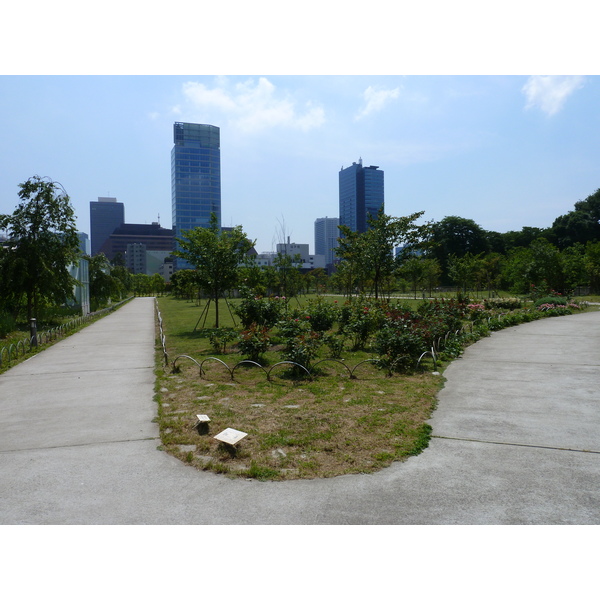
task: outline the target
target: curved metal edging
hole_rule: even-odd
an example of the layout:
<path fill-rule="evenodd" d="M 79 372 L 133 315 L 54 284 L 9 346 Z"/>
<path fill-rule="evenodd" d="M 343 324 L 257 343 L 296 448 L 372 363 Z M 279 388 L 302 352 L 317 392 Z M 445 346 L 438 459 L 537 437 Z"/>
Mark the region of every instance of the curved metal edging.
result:
<path fill-rule="evenodd" d="M 354 375 L 354 371 L 361 365 L 368 362 L 380 363 L 382 359 L 367 359 L 360 362 L 352 368 L 350 377 L 354 379 L 356 378 Z"/>
<path fill-rule="evenodd" d="M 416 367 L 418 368 L 423 357 L 427 355 L 431 355 L 433 360 L 434 366 L 434 370 L 437 371 L 437 362 L 435 352 L 433 346 L 430 351 L 423 352 L 419 358 Z"/>
<path fill-rule="evenodd" d="M 309 370 L 304 366 L 298 363 L 291 361 L 281 361 L 272 366 L 268 371 L 267 376 L 267 377 L 270 382 L 270 374 L 273 369 L 278 366 L 284 364 L 290 364 L 299 367 L 305 371 L 312 380 L 312 376 Z"/>
<path fill-rule="evenodd" d="M 176 372 L 177 367 L 176 365 L 177 361 L 181 358 L 185 358 L 189 359 L 195 363 L 199 368 L 200 372 L 200 376 L 202 376 L 202 365 L 197 362 L 194 358 L 188 355 L 178 355 L 174 360 L 172 366 L 172 372 Z"/>
<path fill-rule="evenodd" d="M 319 364 L 323 362 L 329 361 L 330 362 L 336 362 L 344 366 L 348 372 L 350 378 L 352 378 L 352 372 L 348 366 L 342 361 L 338 359 L 330 358 L 326 358 L 320 360 L 313 365 L 313 369 Z"/>
<path fill-rule="evenodd" d="M 254 365 L 262 369 L 268 379 L 269 378 L 269 374 L 268 372 L 263 366 L 256 362 L 248 359 L 246 359 L 239 362 L 235 365 L 231 371 L 232 379 L 234 373 L 238 366 L 245 363 Z"/>
<path fill-rule="evenodd" d="M 206 361 L 213 360 L 214 360 L 220 363 L 224 366 L 226 367 L 229 372 L 231 379 L 233 379 L 233 373 L 231 369 L 226 363 L 219 359 L 215 357 L 209 357 L 205 359 L 204 359 L 200 365 L 200 374 L 202 377 L 203 369 L 203 365 Z M 190 358 L 192 357 L 187 357 Z"/>

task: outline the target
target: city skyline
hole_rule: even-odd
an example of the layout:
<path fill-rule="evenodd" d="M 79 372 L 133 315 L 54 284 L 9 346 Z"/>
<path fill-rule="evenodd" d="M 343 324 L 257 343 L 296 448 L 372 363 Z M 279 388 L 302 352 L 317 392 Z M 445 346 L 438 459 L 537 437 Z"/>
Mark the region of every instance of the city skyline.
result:
<path fill-rule="evenodd" d="M 174 122 L 208 123 L 221 129 L 222 226 L 241 225 L 260 252 L 273 250 L 283 236 L 297 243 L 309 243 L 314 254 L 314 219 L 338 216 L 338 172 L 362 157 L 364 165 L 378 165 L 385 173 L 385 213 L 398 217 L 424 210 L 424 220 L 438 220 L 454 215 L 473 220 L 485 229 L 501 232 L 529 227 L 550 227 L 555 218 L 572 210 L 573 204 L 598 190 L 600 79 L 596 76 L 424 76 L 196 76 L 0 76 L 0 117 L 2 125 L 0 180 L 0 213 L 11 213 L 18 202 L 18 184 L 36 174 L 60 181 L 73 201 L 79 230 L 90 233 L 89 203 L 103 196 L 117 197 L 125 205 L 128 223 L 160 222 L 163 227 L 172 228 L 170 158 Z"/>

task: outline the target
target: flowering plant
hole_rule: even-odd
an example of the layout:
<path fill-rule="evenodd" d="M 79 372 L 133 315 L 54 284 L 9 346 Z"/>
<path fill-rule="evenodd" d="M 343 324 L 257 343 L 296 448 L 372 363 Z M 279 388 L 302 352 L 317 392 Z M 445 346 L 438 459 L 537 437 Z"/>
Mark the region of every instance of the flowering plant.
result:
<path fill-rule="evenodd" d="M 280 297 L 276 296 L 267 298 L 250 294 L 248 290 L 242 290 L 243 298 L 241 302 L 233 310 L 240 319 L 244 328 L 248 328 L 252 323 L 270 328 L 274 326 L 281 317 L 285 309 L 287 301 L 285 297 Z"/>
<path fill-rule="evenodd" d="M 241 332 L 239 337 L 238 348 L 243 355 L 247 356 L 251 360 L 258 361 L 261 355 L 268 350 L 270 343 L 270 338 L 268 334 L 268 328 L 265 326 L 261 326 L 254 323 Z"/>

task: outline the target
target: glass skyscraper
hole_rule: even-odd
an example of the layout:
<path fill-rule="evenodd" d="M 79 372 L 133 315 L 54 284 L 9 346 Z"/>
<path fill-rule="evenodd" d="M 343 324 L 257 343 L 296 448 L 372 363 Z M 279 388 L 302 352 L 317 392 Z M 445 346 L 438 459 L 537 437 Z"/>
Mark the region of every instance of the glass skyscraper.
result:
<path fill-rule="evenodd" d="M 176 122 L 174 126 L 174 144 L 171 154 L 172 206 L 172 222 L 175 238 L 180 237 L 184 231 L 196 228 L 209 226 L 211 213 L 215 213 L 219 227 L 221 226 L 221 185 L 220 162 L 220 130 L 218 126 Z M 190 266 L 180 259 L 176 259 L 176 268 L 189 268 Z"/>
<path fill-rule="evenodd" d="M 365 232 L 368 227 L 368 215 L 375 218 L 380 210 L 384 205 L 384 172 L 380 170 L 378 166 L 363 167 L 361 158 L 358 163 L 354 163 L 349 167 L 339 170 L 339 224 L 348 226 L 352 230 L 358 232 Z"/>

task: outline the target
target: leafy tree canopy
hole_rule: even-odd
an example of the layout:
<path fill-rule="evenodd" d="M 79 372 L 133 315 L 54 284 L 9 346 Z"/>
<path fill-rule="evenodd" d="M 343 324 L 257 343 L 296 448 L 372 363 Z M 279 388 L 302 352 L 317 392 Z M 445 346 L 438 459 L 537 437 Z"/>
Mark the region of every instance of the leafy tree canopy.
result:
<path fill-rule="evenodd" d="M 78 283 L 69 273 L 69 266 L 79 258 L 80 252 L 73 207 L 67 194 L 60 184 L 47 178 L 36 176 L 19 185 L 20 203 L 11 215 L 0 215 L 0 229 L 6 229 L 9 237 L 9 248 L 0 255 L 0 270 L 2 282 L 0 296 L 18 307 L 24 298 L 28 320 L 37 315 L 40 302 L 46 301 L 59 305 L 73 297 L 73 287 Z"/>
<path fill-rule="evenodd" d="M 173 254 L 186 260 L 195 267 L 199 286 L 207 293 L 210 299 L 215 301 L 216 311 L 216 327 L 219 327 L 219 319 L 218 300 L 228 291 L 234 288 L 238 283 L 239 269 L 244 262 L 249 251 L 255 246 L 248 238 L 240 225 L 230 230 L 223 230 L 219 227 L 216 215 L 212 212 L 208 228 L 197 228 L 183 232 L 182 238 L 178 240 L 181 249 Z"/>

